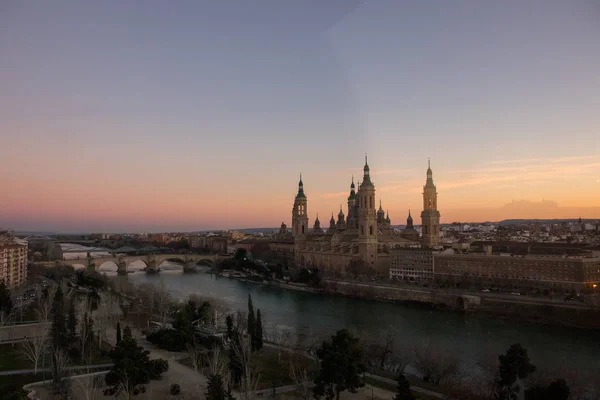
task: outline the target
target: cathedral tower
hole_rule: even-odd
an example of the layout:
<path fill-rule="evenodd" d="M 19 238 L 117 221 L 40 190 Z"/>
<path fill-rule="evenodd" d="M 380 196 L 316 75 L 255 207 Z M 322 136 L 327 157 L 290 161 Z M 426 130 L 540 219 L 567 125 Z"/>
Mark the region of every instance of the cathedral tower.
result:
<path fill-rule="evenodd" d="M 421 214 L 422 226 L 422 243 L 423 247 L 433 247 L 439 243 L 439 228 L 440 214 L 437 208 L 437 192 L 433 181 L 431 168 L 428 162 L 427 177 L 426 183 L 423 188 L 423 210 Z"/>
<path fill-rule="evenodd" d="M 377 234 L 378 230 L 377 223 L 377 216 L 375 198 L 375 188 L 370 178 L 370 169 L 367 162 L 367 157 L 365 154 L 365 162 L 363 180 L 359 186 L 359 190 L 357 194 L 356 201 L 358 201 L 358 212 L 359 253 L 364 261 L 372 268 L 376 268 L 377 264 L 377 255 L 378 247 Z"/>
<path fill-rule="evenodd" d="M 303 238 L 308 232 L 307 200 L 307 198 L 304 192 L 303 187 L 302 177 L 300 174 L 300 178 L 298 192 L 295 198 L 292 214 L 292 228 L 294 237 L 297 239 Z"/>
<path fill-rule="evenodd" d="M 356 197 L 355 186 L 353 176 L 350 188 L 350 193 L 347 202 L 348 207 L 347 224 L 347 228 L 356 228 L 357 218 L 355 214 L 356 209 L 355 205 Z"/>

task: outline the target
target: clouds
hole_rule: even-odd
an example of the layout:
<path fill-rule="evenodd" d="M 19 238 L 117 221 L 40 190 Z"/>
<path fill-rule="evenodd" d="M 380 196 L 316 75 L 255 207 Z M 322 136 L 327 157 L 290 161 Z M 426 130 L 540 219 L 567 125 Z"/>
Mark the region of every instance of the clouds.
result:
<path fill-rule="evenodd" d="M 600 176 L 600 155 L 585 155 L 583 156 L 548 158 L 539 158 L 493 161 L 485 163 L 479 168 L 476 167 L 470 170 L 462 170 L 448 171 L 445 175 L 456 175 L 462 178 L 451 180 L 443 180 L 439 182 L 440 189 L 447 190 L 503 183 L 532 183 L 553 180 L 575 179 L 587 176 Z"/>

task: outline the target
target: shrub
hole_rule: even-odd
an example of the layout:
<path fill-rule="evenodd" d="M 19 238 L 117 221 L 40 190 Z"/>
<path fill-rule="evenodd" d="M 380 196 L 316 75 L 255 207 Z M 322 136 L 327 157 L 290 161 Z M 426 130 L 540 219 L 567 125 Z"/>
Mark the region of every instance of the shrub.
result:
<path fill-rule="evenodd" d="M 161 329 L 148 335 L 147 336 L 147 340 L 158 347 L 162 349 L 175 352 L 179 352 L 185 350 L 186 341 L 183 335 L 179 331 L 171 329 Z"/>
<path fill-rule="evenodd" d="M 180 386 L 179 384 L 172 384 L 170 387 L 170 395 L 175 396 L 175 395 L 179 395 L 181 391 Z"/>
<path fill-rule="evenodd" d="M 149 367 L 149 374 L 151 380 L 157 380 L 161 378 L 162 374 L 168 371 L 169 365 L 167 360 L 161 359 L 150 360 Z"/>

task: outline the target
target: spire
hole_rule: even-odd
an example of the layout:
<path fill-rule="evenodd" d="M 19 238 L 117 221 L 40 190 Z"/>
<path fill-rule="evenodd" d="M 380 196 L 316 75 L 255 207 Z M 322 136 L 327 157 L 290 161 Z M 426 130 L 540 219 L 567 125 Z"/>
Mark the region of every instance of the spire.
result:
<path fill-rule="evenodd" d="M 407 226 L 405 227 L 409 228 L 413 228 L 413 219 L 411 215 L 410 209 L 409 208 L 409 212 L 407 220 Z"/>
<path fill-rule="evenodd" d="M 434 186 L 431 167 L 430 158 L 428 158 L 428 162 L 427 177 L 426 186 Z"/>
<path fill-rule="evenodd" d="M 300 172 L 300 179 L 298 185 L 298 192 L 296 197 L 299 198 L 304 198 L 306 197 L 304 193 L 303 188 L 302 174 Z"/>
<path fill-rule="evenodd" d="M 388 209 L 387 214 L 386 219 L 385 219 L 388 224 L 391 224 L 391 221 L 389 215 L 389 211 Z"/>
<path fill-rule="evenodd" d="M 355 188 L 354 179 L 352 174 L 352 177 L 351 186 L 350 186 L 353 191 Z"/>
<path fill-rule="evenodd" d="M 365 189 L 367 187 L 373 187 L 373 185 L 370 179 L 370 169 L 369 167 L 367 158 L 367 154 L 365 152 L 365 163 L 363 171 L 364 172 L 363 176 L 363 180 L 362 184 L 365 185 Z M 360 191 L 360 187 L 359 185 L 359 189 Z"/>
<path fill-rule="evenodd" d="M 343 211 L 342 210 L 342 206 L 340 203 L 340 210 L 338 216 L 339 217 L 343 217 L 344 215 Z"/>
<path fill-rule="evenodd" d="M 380 205 L 379 209 L 383 210 L 382 209 L 382 201 L 380 198 Z"/>

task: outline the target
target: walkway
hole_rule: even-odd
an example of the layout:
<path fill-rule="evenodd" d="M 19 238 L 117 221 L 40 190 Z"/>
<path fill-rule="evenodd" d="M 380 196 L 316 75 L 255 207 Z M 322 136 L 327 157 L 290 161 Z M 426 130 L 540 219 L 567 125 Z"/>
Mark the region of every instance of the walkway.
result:
<path fill-rule="evenodd" d="M 109 369 L 114 364 L 105 364 L 85 365 L 66 367 L 65 370 L 76 370 L 97 369 L 104 368 Z M 35 373 L 35 369 L 23 369 L 19 370 L 0 371 L 0 376 L 15 375 L 27 374 L 31 374 Z M 52 372 L 52 368 L 38 368 L 37 372 Z"/>

